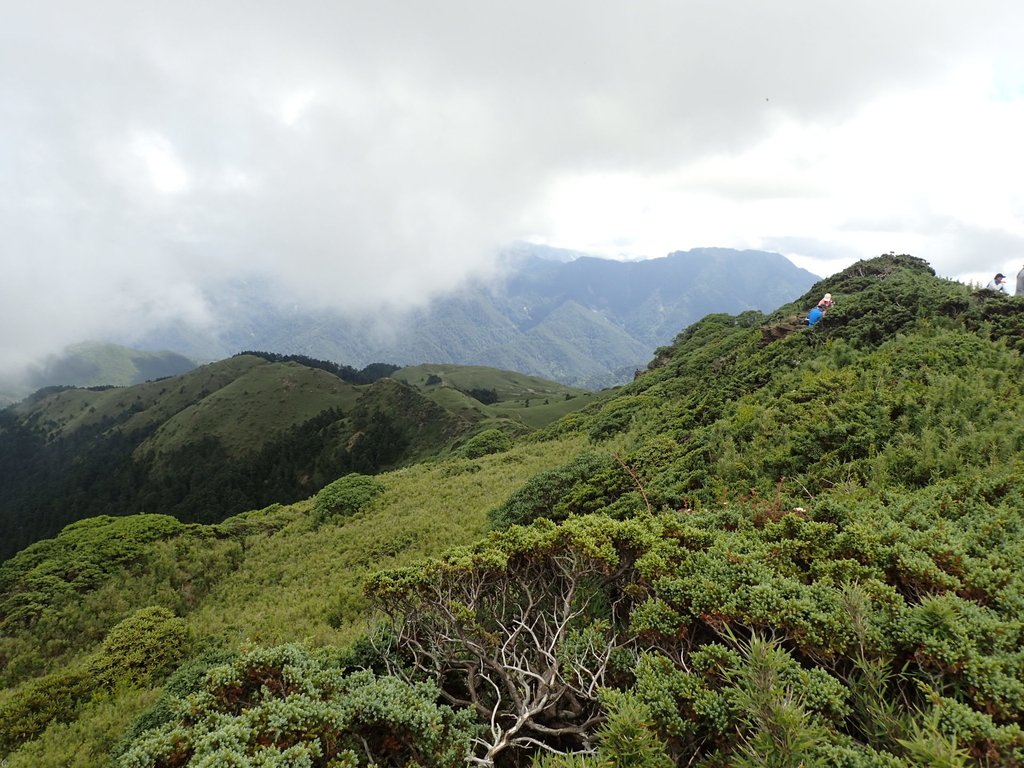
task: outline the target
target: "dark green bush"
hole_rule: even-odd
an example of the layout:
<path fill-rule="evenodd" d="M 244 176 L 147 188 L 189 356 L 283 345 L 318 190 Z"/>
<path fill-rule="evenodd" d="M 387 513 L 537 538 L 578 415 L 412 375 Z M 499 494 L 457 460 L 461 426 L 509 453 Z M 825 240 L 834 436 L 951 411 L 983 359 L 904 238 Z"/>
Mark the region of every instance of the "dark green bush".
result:
<path fill-rule="evenodd" d="M 182 764 L 287 766 L 302 765 L 361 766 L 430 766 L 434 768 L 462 768 L 475 730 L 468 713 L 437 704 L 439 693 L 431 683 L 409 685 L 393 677 L 378 677 L 368 670 L 346 674 L 326 660 L 294 645 L 255 649 L 229 664 L 210 669 L 200 690 L 185 697 L 178 703 L 174 719 L 141 734 L 117 760 L 119 768 L 151 768 Z"/>
<path fill-rule="evenodd" d="M 351 473 L 331 483 L 318 492 L 315 498 L 313 508 L 313 520 L 317 524 L 351 516 L 363 511 L 384 489 L 384 484 L 372 477 L 355 473 Z"/>
<path fill-rule="evenodd" d="M 494 428 L 482 431 L 470 438 L 460 450 L 461 455 L 468 459 L 472 459 L 509 450 L 513 444 L 511 438 L 502 430 Z"/>
<path fill-rule="evenodd" d="M 112 757 L 117 758 L 130 748 L 134 741 L 147 731 L 161 727 L 174 719 L 177 705 L 184 697 L 200 689 L 210 669 L 215 666 L 221 666 L 234 660 L 236 654 L 218 650 L 209 650 L 183 663 L 166 681 L 160 697 L 152 707 L 137 718 L 128 729 L 120 740 L 111 750 Z"/>
<path fill-rule="evenodd" d="M 636 415 L 642 411 L 644 407 L 652 403 L 651 399 L 645 396 L 637 396 L 623 395 L 611 401 L 600 410 L 591 420 L 588 435 L 595 441 L 607 439 L 613 435 L 626 429 Z"/>
<path fill-rule="evenodd" d="M 586 453 L 559 468 L 538 473 L 501 505 L 488 513 L 493 527 L 500 530 L 513 525 L 526 525 L 541 517 L 554 521 L 563 520 L 573 514 L 586 514 L 606 506 L 631 489 L 632 482 L 626 471 L 609 455 Z"/>
<path fill-rule="evenodd" d="M 148 607 L 137 611 L 114 627 L 109 633 L 89 666 L 99 683 L 111 688 L 126 684 L 137 687 L 149 685 L 155 679 L 167 673 L 180 660 L 187 655 L 191 638 L 189 629 L 184 620 L 174 616 L 169 610 L 161 607 Z"/>
<path fill-rule="evenodd" d="M 78 667 L 49 674 L 29 681 L 16 688 L 5 700 L 0 709 L 0 753 L 5 754 L 14 750 L 22 743 L 36 737 L 53 721 L 66 721 L 72 719 L 79 707 L 92 696 L 97 687 L 97 680 L 87 669 Z"/>
<path fill-rule="evenodd" d="M 659 736 L 649 707 L 634 696 L 626 694 L 609 700 L 608 719 L 596 733 L 602 768 L 673 768 L 677 763 L 671 758 L 666 742 Z"/>
<path fill-rule="evenodd" d="M 607 703 L 609 708 L 607 720 L 596 732 L 597 750 L 594 754 L 574 753 L 559 755 L 548 752 L 538 754 L 533 761 L 534 768 L 673 768 L 678 764 L 669 754 L 667 745 L 656 733 L 651 714 L 647 706 L 634 697 L 626 694 L 610 696 Z"/>

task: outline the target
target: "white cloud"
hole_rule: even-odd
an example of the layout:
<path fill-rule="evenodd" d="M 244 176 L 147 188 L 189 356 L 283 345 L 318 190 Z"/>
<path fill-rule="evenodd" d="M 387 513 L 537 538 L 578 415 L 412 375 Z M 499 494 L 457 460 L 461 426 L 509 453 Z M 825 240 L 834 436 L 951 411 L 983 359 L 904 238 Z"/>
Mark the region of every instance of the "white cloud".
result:
<path fill-rule="evenodd" d="M 309 106 L 315 102 L 317 95 L 316 89 L 310 88 L 306 88 L 289 94 L 284 99 L 280 109 L 281 120 L 288 126 L 295 126 Z"/>
<path fill-rule="evenodd" d="M 630 244 L 656 256 L 673 248 L 707 245 L 779 249 L 804 266 L 825 275 L 860 258 L 891 251 L 914 253 L 931 260 L 944 275 L 977 280 L 979 262 L 1004 271 L 1021 259 L 1024 242 L 1024 198 L 1018 182 L 1024 172 L 1024 153 L 1015 149 L 1016 138 L 1024 134 L 1024 101 L 991 100 L 989 89 L 996 77 L 991 68 L 974 65 L 950 74 L 950 79 L 912 92 L 887 93 L 867 102 L 844 122 L 828 126 L 780 119 L 768 136 L 738 152 L 709 154 L 660 175 L 597 175 L 563 178 L 555 183 L 546 209 L 553 228 L 563 228 L 551 240 L 558 243 L 584 242 L 611 254 L 623 246 L 611 233 L 644 233 Z"/>
<path fill-rule="evenodd" d="M 162 135 L 150 133 L 137 135 L 130 141 L 130 150 L 141 162 L 146 175 L 156 191 L 169 194 L 185 192 L 189 185 L 189 175 L 182 165 L 169 141 Z"/>
<path fill-rule="evenodd" d="M 0 30 L 0 291 L 0 369 L 119 324 L 141 329 L 174 315 L 198 324 L 215 319 L 202 291 L 227 279 L 265 278 L 291 299 L 355 311 L 420 302 L 492 266 L 491 255 L 502 242 L 527 236 L 566 247 L 632 257 L 708 245 L 776 249 L 819 273 L 889 250 L 913 252 L 952 277 L 1015 270 L 1024 250 L 1021 137 L 1024 133 L 1024 58 L 1016 33 L 1024 22 L 1024 6 L 1008 1 L 935 0 L 765 3 L 755 0 L 521 2 L 500 6 L 466 0 L 261 4 L 49 0 L 8 10 Z"/>

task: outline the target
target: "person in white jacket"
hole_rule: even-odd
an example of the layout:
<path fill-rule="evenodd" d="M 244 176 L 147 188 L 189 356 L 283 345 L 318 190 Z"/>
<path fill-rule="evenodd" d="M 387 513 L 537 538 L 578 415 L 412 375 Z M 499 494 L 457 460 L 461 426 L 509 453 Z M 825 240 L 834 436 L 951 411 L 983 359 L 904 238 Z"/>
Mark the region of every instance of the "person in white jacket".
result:
<path fill-rule="evenodd" d="M 985 288 L 1006 293 L 1005 275 L 1001 273 L 997 273 L 992 281 L 991 280 Z"/>
<path fill-rule="evenodd" d="M 1015 296 L 1024 296 L 1024 267 L 1017 274 L 1016 283 L 1016 287 Z"/>

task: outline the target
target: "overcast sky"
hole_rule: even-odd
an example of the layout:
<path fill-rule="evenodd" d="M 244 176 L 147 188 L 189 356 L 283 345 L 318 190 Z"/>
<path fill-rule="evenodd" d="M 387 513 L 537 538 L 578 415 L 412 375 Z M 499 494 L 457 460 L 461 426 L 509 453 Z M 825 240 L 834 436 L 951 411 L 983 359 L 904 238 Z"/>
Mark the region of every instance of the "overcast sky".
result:
<path fill-rule="evenodd" d="M 0 373 L 65 344 L 177 318 L 200 324 L 217 315 L 203 291 L 229 278 L 265 278 L 310 303 L 357 310 L 387 302 L 419 302 L 473 274 L 487 274 L 500 245 L 520 239 L 618 257 L 661 257 L 674 250 L 711 246 L 773 250 L 824 276 L 860 259 L 895 250 L 926 258 L 942 276 L 987 282 L 998 269 L 1013 277 L 1024 264 L 1024 8 L 1020 0 L 615 0 L 296 0 L 282 1 L 5 0 L 0 25 Z"/>

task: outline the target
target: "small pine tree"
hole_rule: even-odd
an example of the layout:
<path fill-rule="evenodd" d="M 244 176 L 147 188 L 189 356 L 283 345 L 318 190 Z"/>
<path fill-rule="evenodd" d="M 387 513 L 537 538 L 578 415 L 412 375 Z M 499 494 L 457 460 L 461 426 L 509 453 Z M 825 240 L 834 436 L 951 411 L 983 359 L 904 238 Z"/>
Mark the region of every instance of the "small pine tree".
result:
<path fill-rule="evenodd" d="M 674 762 L 669 755 L 667 746 L 654 730 L 653 721 L 649 707 L 627 693 L 615 696 L 606 722 L 597 732 L 601 768 L 673 768 Z"/>

